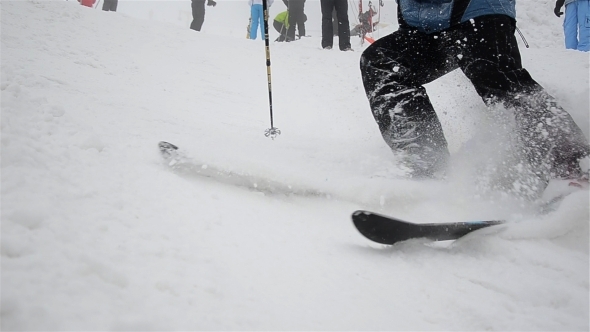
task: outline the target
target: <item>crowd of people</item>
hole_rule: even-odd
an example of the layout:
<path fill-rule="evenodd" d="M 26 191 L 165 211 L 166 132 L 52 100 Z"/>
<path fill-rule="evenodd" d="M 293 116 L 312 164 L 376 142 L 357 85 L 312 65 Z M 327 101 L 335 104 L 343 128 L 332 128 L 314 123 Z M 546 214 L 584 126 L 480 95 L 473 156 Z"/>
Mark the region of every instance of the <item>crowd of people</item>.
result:
<path fill-rule="evenodd" d="M 348 4 L 347 0 L 321 0 L 322 24 L 322 48 L 329 50 L 333 48 L 333 38 L 336 34 L 339 38 L 339 49 L 342 51 L 351 51 L 350 36 L 350 30 L 348 16 Z M 275 41 L 282 42 L 284 41 L 289 42 L 306 36 L 305 28 L 305 24 L 307 17 L 304 12 L 305 0 L 283 0 L 287 10 L 276 15 L 273 21 L 273 26 L 280 35 Z M 297 37 L 294 31 L 297 29 Z"/>
<path fill-rule="evenodd" d="M 372 18 L 376 12 L 369 4 L 369 11 L 359 13 L 358 22 L 351 30 L 349 24 L 347 0 L 320 0 L 321 12 L 322 48 L 330 50 L 333 46 L 333 37 L 338 35 L 339 49 L 343 51 L 351 51 L 350 36 L 374 31 L 374 26 L 379 22 L 373 22 Z M 414 16 L 426 16 L 426 12 L 429 17 L 418 24 L 439 24 L 440 17 L 446 15 L 452 15 L 452 19 L 457 20 L 457 16 L 467 7 L 478 8 L 481 13 L 506 14 L 508 10 L 495 8 L 496 4 L 501 5 L 507 2 L 509 8 L 516 7 L 513 0 L 499 0 L 485 3 L 480 0 L 451 0 L 440 4 L 424 5 L 418 0 L 405 0 L 398 4 L 398 16 L 400 23 L 415 19 Z M 558 17 L 564 15 L 563 26 L 564 39 L 566 49 L 572 49 L 586 52 L 590 51 L 590 0 L 556 0 L 554 14 Z M 307 17 L 304 11 L 306 0 L 283 0 L 287 10 L 276 15 L 272 24 L 280 35 L 275 41 L 280 42 L 284 41 L 289 42 L 306 36 L 305 24 Z M 251 14 L 247 37 L 251 39 L 256 39 L 258 30 L 264 39 L 264 23 L 263 0 L 248 0 Z M 190 29 L 200 32 L 205 18 L 205 6 L 216 6 L 216 0 L 191 0 L 192 18 Z M 118 0 L 103 0 L 102 11 L 117 11 Z M 77 0 L 81 5 L 89 7 L 98 7 L 100 0 Z M 275 0 L 266 0 L 269 9 Z M 406 7 L 410 8 L 404 15 L 401 9 Z M 437 13 L 438 9 L 446 11 Z"/>
<path fill-rule="evenodd" d="M 351 51 L 350 36 L 360 34 L 362 30 L 372 32 L 376 23 L 372 23 L 372 17 L 375 13 L 372 7 L 366 12 L 359 14 L 359 23 L 351 30 L 349 24 L 347 0 L 320 0 L 322 19 L 322 48 L 330 50 L 333 46 L 333 36 L 337 35 L 341 51 Z M 556 0 L 554 12 L 558 18 L 564 13 L 560 10 L 565 6 L 564 32 L 566 48 L 584 51 L 590 51 L 590 0 Z M 273 25 L 280 35 L 275 41 L 285 41 L 290 42 L 305 36 L 305 24 L 307 17 L 304 12 L 305 0 L 283 0 L 287 10 L 276 15 L 273 21 Z M 258 28 L 263 39 L 264 33 L 263 0 L 248 0 L 251 16 L 248 28 L 248 38 L 256 40 Z M 215 0 L 191 0 L 193 19 L 190 28 L 197 31 L 201 29 L 205 15 L 205 1 L 208 6 L 216 6 Z M 452 5 L 454 1 L 448 2 L 444 5 L 423 6 L 418 10 L 431 12 L 432 20 L 437 20 L 435 7 L 445 7 L 444 10 L 455 10 L 453 14 L 457 16 L 455 7 L 466 7 L 471 3 L 478 3 L 477 0 L 457 2 L 457 6 Z M 116 10 L 117 0 L 105 0 L 103 10 Z M 483 13 L 495 6 L 492 2 L 482 7 Z M 96 0 L 79 0 L 83 4 L 92 6 Z M 267 0 L 268 9 L 272 6 L 274 0 Z M 399 7 L 406 6 L 404 1 Z"/>

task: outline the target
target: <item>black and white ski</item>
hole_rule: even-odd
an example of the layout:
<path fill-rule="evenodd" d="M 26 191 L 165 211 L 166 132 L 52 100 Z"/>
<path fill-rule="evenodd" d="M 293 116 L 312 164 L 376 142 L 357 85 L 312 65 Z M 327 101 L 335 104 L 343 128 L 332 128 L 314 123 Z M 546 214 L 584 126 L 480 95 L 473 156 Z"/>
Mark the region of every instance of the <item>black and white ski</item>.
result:
<path fill-rule="evenodd" d="M 417 224 L 363 210 L 357 210 L 352 215 L 352 219 L 355 226 L 360 233 L 368 239 L 375 242 L 383 244 L 390 245 L 403 241 L 420 238 L 426 238 L 435 241 L 454 240 L 480 229 L 504 223 L 504 221 L 498 220 L 476 221 L 449 223 L 435 223 Z"/>
<path fill-rule="evenodd" d="M 455 240 L 477 230 L 506 223 L 500 220 L 473 221 L 449 223 L 434 223 L 418 224 L 363 210 L 358 210 L 351 215 L 354 225 L 359 232 L 369 240 L 379 243 L 389 245 L 412 239 L 425 238 L 434 241 Z M 169 167 L 182 176 L 211 178 L 220 182 L 265 193 L 323 197 L 332 197 L 320 191 L 307 188 L 297 188 L 290 185 L 261 176 L 241 171 L 231 170 L 200 162 L 183 154 L 176 145 L 163 141 L 158 143 L 161 154 Z M 540 205 L 542 214 L 554 211 L 566 194 Z"/>

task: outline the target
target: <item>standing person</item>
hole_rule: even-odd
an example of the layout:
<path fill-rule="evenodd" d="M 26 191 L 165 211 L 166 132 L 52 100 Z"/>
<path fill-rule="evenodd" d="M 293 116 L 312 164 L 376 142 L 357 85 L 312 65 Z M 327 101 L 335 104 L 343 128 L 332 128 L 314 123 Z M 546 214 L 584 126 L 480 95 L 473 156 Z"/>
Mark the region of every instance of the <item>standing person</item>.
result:
<path fill-rule="evenodd" d="M 205 0 L 191 0 L 191 4 L 192 10 L 193 21 L 191 22 L 190 29 L 197 31 L 200 31 L 202 26 L 204 22 L 205 14 Z M 216 2 L 213 0 L 207 0 L 207 6 L 216 6 Z"/>
<path fill-rule="evenodd" d="M 263 40 L 265 35 L 264 25 L 263 0 L 248 0 L 248 4 L 250 5 L 251 9 L 251 16 L 250 35 L 250 39 L 256 39 L 257 35 L 258 26 L 260 25 L 261 37 Z M 267 5 L 269 9 L 274 0 L 267 0 Z"/>
<path fill-rule="evenodd" d="M 565 16 L 563 24 L 565 39 L 565 43 L 566 49 L 572 49 L 586 52 L 590 51 L 590 0 L 557 0 L 554 11 L 555 15 L 559 17 L 564 13 L 560 10 L 565 3 Z"/>
<path fill-rule="evenodd" d="M 582 170 L 578 162 L 590 153 L 590 147 L 583 133 L 570 116 L 530 75 L 522 66 L 515 36 L 515 0 L 454 0 L 447 2 L 429 2 L 427 7 L 422 0 L 401 0 L 398 6 L 399 29 L 391 34 L 379 39 L 365 50 L 361 56 L 360 67 L 364 86 L 374 118 L 385 141 L 394 152 L 399 152 L 410 169 L 412 178 L 435 178 L 447 168 L 449 153 L 440 122 L 423 85 L 437 79 L 455 69 L 460 68 L 474 86 L 487 106 L 497 105 L 514 111 L 517 135 L 520 142 L 523 155 L 539 178 L 539 190 L 552 178 L 576 179 L 582 177 L 586 169 Z"/>
<path fill-rule="evenodd" d="M 338 23 L 339 48 L 342 51 L 351 51 L 350 36 L 350 30 L 348 16 L 348 5 L 347 0 L 320 0 L 322 16 L 322 49 L 332 49 L 333 45 L 333 39 L 334 35 L 332 13 L 335 9 Z"/>
<path fill-rule="evenodd" d="M 116 11 L 118 3 L 118 0 L 104 0 L 102 10 L 105 11 Z"/>
<path fill-rule="evenodd" d="M 297 28 L 299 38 L 306 36 L 305 25 L 305 21 L 308 19 L 304 13 L 305 0 L 283 0 L 288 9 L 289 22 L 286 39 L 287 42 L 295 40 L 295 28 Z"/>

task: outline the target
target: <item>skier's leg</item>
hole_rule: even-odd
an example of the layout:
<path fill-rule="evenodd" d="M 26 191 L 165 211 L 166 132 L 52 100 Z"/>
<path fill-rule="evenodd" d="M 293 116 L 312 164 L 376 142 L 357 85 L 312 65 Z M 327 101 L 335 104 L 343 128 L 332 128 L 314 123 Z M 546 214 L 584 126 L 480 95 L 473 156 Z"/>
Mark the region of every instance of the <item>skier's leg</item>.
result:
<path fill-rule="evenodd" d="M 292 16 L 292 12 L 289 12 L 289 16 L 288 20 L 289 26 L 286 32 L 286 41 L 291 41 L 295 40 L 295 31 L 296 27 L 295 18 L 293 14 Z"/>
<path fill-rule="evenodd" d="M 305 20 L 303 19 L 302 18 L 298 24 L 298 31 L 299 37 L 305 37 L 306 35 Z"/>
<path fill-rule="evenodd" d="M 386 142 L 394 152 L 402 152 L 405 156 L 406 163 L 412 170 L 412 177 L 430 177 L 445 169 L 449 155 L 447 144 L 440 123 L 423 85 L 430 82 L 456 68 L 453 58 L 440 49 L 437 40 L 431 35 L 426 35 L 414 30 L 398 30 L 392 34 L 379 39 L 363 52 L 360 63 L 363 82 L 373 115 Z"/>
<path fill-rule="evenodd" d="M 279 31 L 279 37 L 274 41 L 283 42 L 285 38 L 284 33 L 285 28 L 283 24 L 282 23 L 275 20 L 273 20 L 273 26 L 278 33 Z"/>
<path fill-rule="evenodd" d="M 350 29 L 348 17 L 348 4 L 347 0 L 334 0 L 334 4 L 337 15 L 338 21 L 338 26 L 339 46 L 340 50 L 346 50 L 351 48 L 350 37 Z"/>
<path fill-rule="evenodd" d="M 301 2 L 304 0 L 290 0 L 288 3 L 288 16 L 289 14 L 288 22 L 289 26 L 287 30 L 286 37 L 287 35 L 287 41 L 291 41 L 295 40 L 295 31 L 297 23 L 299 2 Z"/>
<path fill-rule="evenodd" d="M 304 18 L 304 2 L 302 1 L 295 1 L 291 0 L 290 6 L 291 12 L 292 12 L 294 21 L 293 22 L 294 27 L 293 30 L 293 37 L 295 37 L 295 26 L 297 29 L 299 37 L 300 36 L 302 36 L 302 26 Z M 304 28 L 303 29 L 303 33 L 305 33 Z"/>
<path fill-rule="evenodd" d="M 200 31 L 202 26 L 204 22 L 205 10 L 205 0 L 192 0 L 191 3 L 192 12 L 193 20 L 191 23 L 190 28 L 191 29 L 198 31 Z"/>
<path fill-rule="evenodd" d="M 578 160 L 590 154 L 590 147 L 581 130 L 566 111 L 557 104 L 556 100 L 543 89 L 518 62 L 520 56 L 514 35 L 515 21 L 506 16 L 497 15 L 479 18 L 464 24 L 462 43 L 458 46 L 462 49 L 463 58 L 458 62 L 466 75 L 472 82 L 476 90 L 487 105 L 501 104 L 505 107 L 514 110 L 518 134 L 525 156 L 540 179 L 545 182 L 554 177 L 572 177 L 581 176 Z"/>
<path fill-rule="evenodd" d="M 304 11 L 304 4 L 306 3 L 303 3 L 301 9 L 300 16 L 298 21 L 298 25 L 297 30 L 298 28 L 299 37 L 304 37 L 306 36 L 306 32 L 305 23 L 307 19 L 305 14 Z"/>
<path fill-rule="evenodd" d="M 278 38 L 277 37 L 277 41 L 282 42 L 286 41 L 286 33 L 287 29 L 284 24 L 276 21 L 274 21 L 274 26 L 280 34 Z"/>
<path fill-rule="evenodd" d="M 338 34 L 338 25 L 339 27 L 338 20 L 336 10 L 334 7 L 332 14 L 332 25 L 333 33 L 336 37 Z"/>
<path fill-rule="evenodd" d="M 579 37 L 577 49 L 580 51 L 584 51 L 586 52 L 590 51 L 590 1 L 586 0 L 587 1 L 578 1 L 574 2 L 578 8 L 578 21 Z"/>
<path fill-rule="evenodd" d="M 575 1 L 570 3 L 565 6 L 565 16 L 563 24 L 565 40 L 565 45 L 566 49 L 572 49 L 576 50 L 578 47 L 578 25 L 584 21 L 578 23 L 578 8 L 577 3 L 585 1 Z"/>
<path fill-rule="evenodd" d="M 273 26 L 277 32 L 281 33 L 281 31 L 283 28 L 283 24 L 275 20 L 273 20 Z"/>
<path fill-rule="evenodd" d="M 334 9 L 334 0 L 320 0 L 322 17 L 322 40 L 321 42 L 322 48 L 331 47 L 333 46 L 333 39 L 334 33 L 332 23 L 332 12 Z"/>
<path fill-rule="evenodd" d="M 251 18 L 250 35 L 250 39 L 255 40 L 257 36 L 257 32 L 259 24 L 259 13 L 258 6 L 262 6 L 261 5 L 253 4 L 251 7 Z"/>

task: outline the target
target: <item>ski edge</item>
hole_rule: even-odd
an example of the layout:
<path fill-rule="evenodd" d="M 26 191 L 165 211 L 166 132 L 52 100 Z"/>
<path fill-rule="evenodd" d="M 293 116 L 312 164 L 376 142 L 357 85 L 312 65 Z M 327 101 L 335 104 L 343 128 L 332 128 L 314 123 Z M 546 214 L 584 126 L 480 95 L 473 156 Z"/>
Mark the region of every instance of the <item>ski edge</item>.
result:
<path fill-rule="evenodd" d="M 397 243 L 413 239 L 424 238 L 435 241 L 455 240 L 480 229 L 498 225 L 505 224 L 505 220 L 492 220 L 440 223 L 425 223 L 421 224 L 403 220 L 389 216 L 364 210 L 358 210 L 352 213 L 352 220 L 356 229 L 366 238 L 374 242 L 387 245 L 393 245 Z"/>
<path fill-rule="evenodd" d="M 367 215 L 372 215 L 376 216 L 400 223 L 403 223 L 416 226 L 427 226 L 425 227 L 434 226 L 446 226 L 467 225 L 465 226 L 471 225 L 475 226 L 480 225 L 492 226 L 506 223 L 506 220 L 478 220 L 458 222 L 434 223 L 416 223 L 387 215 L 382 214 L 373 212 L 368 210 L 357 210 L 352 213 L 353 218 L 362 214 Z"/>

